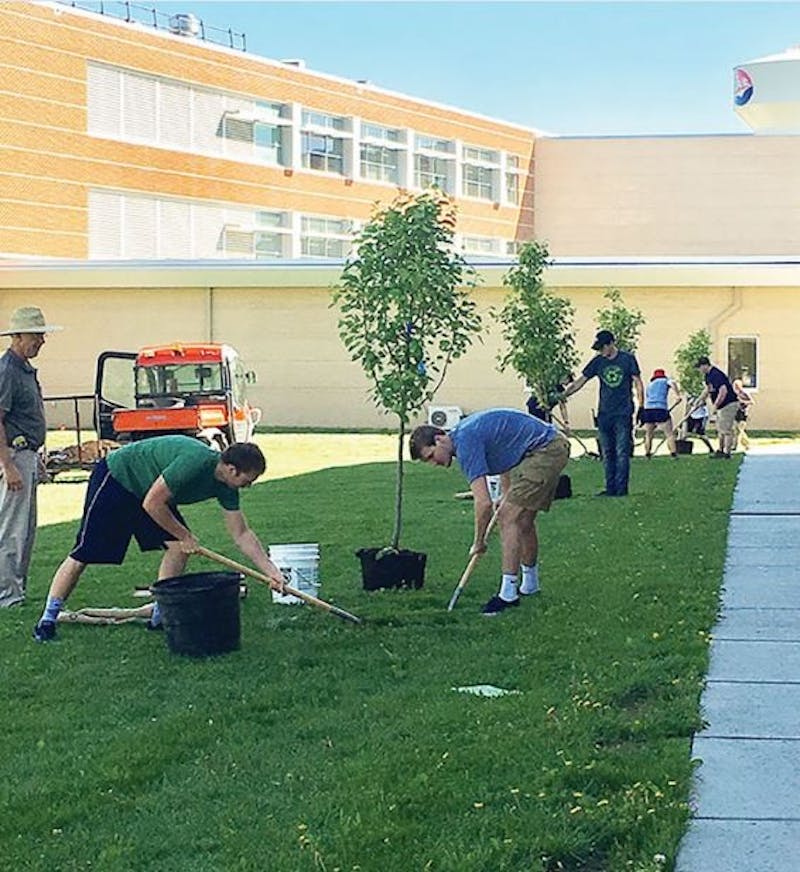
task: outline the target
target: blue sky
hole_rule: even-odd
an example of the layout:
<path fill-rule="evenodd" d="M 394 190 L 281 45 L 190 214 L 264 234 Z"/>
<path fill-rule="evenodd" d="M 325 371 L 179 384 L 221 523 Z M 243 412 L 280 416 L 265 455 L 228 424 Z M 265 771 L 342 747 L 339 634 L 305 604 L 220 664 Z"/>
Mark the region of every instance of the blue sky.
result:
<path fill-rule="evenodd" d="M 200 2 L 153 2 L 157 9 L 166 13 L 193 12 L 210 25 L 245 32 L 248 52 L 273 59 L 304 58 L 309 69 L 354 79 L 368 79 L 375 85 L 554 133 L 570 135 L 745 133 L 749 130 L 732 109 L 733 67 L 746 61 L 779 52 L 800 41 L 800 2 L 502 2 L 351 2 L 290 0 L 286 2 Z"/>

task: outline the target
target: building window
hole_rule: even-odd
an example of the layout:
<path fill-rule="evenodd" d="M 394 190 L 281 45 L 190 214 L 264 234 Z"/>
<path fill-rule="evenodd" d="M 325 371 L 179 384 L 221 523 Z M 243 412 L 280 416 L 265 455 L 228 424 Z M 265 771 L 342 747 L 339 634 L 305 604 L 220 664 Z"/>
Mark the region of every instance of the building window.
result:
<path fill-rule="evenodd" d="M 506 182 L 505 187 L 505 197 L 507 203 L 515 205 L 519 203 L 520 189 L 520 184 L 519 177 L 516 173 L 508 172 L 505 175 Z"/>
<path fill-rule="evenodd" d="M 290 240 L 291 231 L 287 224 L 287 213 L 258 210 L 253 215 L 253 227 L 246 227 L 236 224 L 226 225 L 223 231 L 222 248 L 225 254 L 261 259 L 281 258 L 286 256 L 286 247 Z"/>
<path fill-rule="evenodd" d="M 424 189 L 435 186 L 445 192 L 449 192 L 450 187 L 449 180 L 449 170 L 452 162 L 445 159 L 418 154 L 414 156 L 415 186 Z"/>
<path fill-rule="evenodd" d="M 286 213 L 280 212 L 273 212 L 260 210 L 255 213 L 255 223 L 260 227 L 286 227 Z"/>
<path fill-rule="evenodd" d="M 505 241 L 505 251 L 507 255 L 513 256 L 517 256 L 520 250 L 521 244 L 519 241 Z"/>
<path fill-rule="evenodd" d="M 499 152 L 492 150 L 469 146 L 464 146 L 463 153 L 463 158 L 465 162 L 472 163 L 482 163 L 496 165 L 499 163 Z"/>
<path fill-rule="evenodd" d="M 259 231 L 255 231 L 253 235 L 253 256 L 257 259 L 267 259 L 280 258 L 284 256 L 283 250 L 284 238 L 282 234 L 271 232 Z"/>
<path fill-rule="evenodd" d="M 424 135 L 415 135 L 415 147 L 416 151 L 433 152 L 444 154 L 454 154 L 455 150 L 455 143 L 452 141 Z"/>
<path fill-rule="evenodd" d="M 399 170 L 398 151 L 387 147 L 367 144 L 362 144 L 360 152 L 361 156 L 361 175 L 364 179 L 394 183 L 397 184 L 399 180 Z"/>
<path fill-rule="evenodd" d="M 260 101 L 256 101 L 255 106 L 255 114 L 260 121 L 267 121 L 272 120 L 276 122 L 285 121 L 289 118 L 289 108 L 287 104 Z"/>
<path fill-rule="evenodd" d="M 347 119 L 344 117 L 330 115 L 310 110 L 303 110 L 302 115 L 302 123 L 304 127 L 338 131 L 345 131 L 347 128 Z"/>
<path fill-rule="evenodd" d="M 480 199 L 496 201 L 500 199 L 499 188 L 499 170 L 500 153 L 496 150 L 473 146 L 464 145 L 462 155 L 463 159 L 462 190 L 463 195 Z"/>
<path fill-rule="evenodd" d="M 469 164 L 465 164 L 463 168 L 463 195 L 486 200 L 494 200 L 494 170 L 486 167 Z"/>
<path fill-rule="evenodd" d="M 290 122 L 285 119 L 288 114 L 289 107 L 285 104 L 258 101 L 250 106 L 250 110 L 229 110 L 223 115 L 221 130 L 223 138 L 231 144 L 246 143 L 246 150 L 242 152 L 234 149 L 233 156 L 254 157 L 260 162 L 276 165 L 284 165 L 289 162 L 286 158 L 289 148 Z"/>
<path fill-rule="evenodd" d="M 730 380 L 740 378 L 745 388 L 758 388 L 757 355 L 758 350 L 756 337 L 730 337 L 728 341 L 728 363 L 727 370 Z"/>
<path fill-rule="evenodd" d="M 344 143 L 342 139 L 326 135 L 304 132 L 302 136 L 302 164 L 304 168 L 344 175 Z"/>
<path fill-rule="evenodd" d="M 282 166 L 286 163 L 284 156 L 283 128 L 277 126 L 256 122 L 253 131 L 253 140 L 256 156 L 264 162 Z"/>
<path fill-rule="evenodd" d="M 390 128 L 368 122 L 362 122 L 361 129 L 361 139 L 375 142 L 396 143 L 402 143 L 404 140 L 402 131 L 395 128 Z"/>
<path fill-rule="evenodd" d="M 497 247 L 496 240 L 491 237 L 465 236 L 462 239 L 462 248 L 464 252 L 474 254 L 497 255 Z"/>
<path fill-rule="evenodd" d="M 352 243 L 353 223 L 346 219 L 336 219 L 308 216 L 303 216 L 301 222 L 301 250 L 302 254 L 309 257 L 330 258 L 344 258 L 349 254 Z"/>

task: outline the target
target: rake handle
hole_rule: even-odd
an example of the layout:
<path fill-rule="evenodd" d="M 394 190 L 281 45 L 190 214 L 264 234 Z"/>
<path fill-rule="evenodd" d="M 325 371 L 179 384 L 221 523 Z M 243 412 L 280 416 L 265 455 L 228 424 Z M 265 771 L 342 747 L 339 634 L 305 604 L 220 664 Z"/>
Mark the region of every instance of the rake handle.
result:
<path fill-rule="evenodd" d="M 361 618 L 314 596 L 294 588 L 284 583 L 283 588 L 285 592 L 298 598 L 309 604 L 323 609 L 345 620 L 358 624 L 362 623 Z M 272 582 L 268 576 L 247 566 L 199 545 L 197 552 L 205 557 L 255 579 L 272 587 Z"/>
<path fill-rule="evenodd" d="M 564 422 L 560 420 L 558 416 L 551 412 L 552 420 L 560 427 L 562 431 L 570 430 L 570 438 L 574 438 L 587 456 L 594 457 L 599 457 L 599 455 L 595 452 L 590 451 L 583 440 L 567 426 Z"/>
<path fill-rule="evenodd" d="M 471 556 L 469 561 L 452 595 L 448 605 L 448 611 L 452 611 L 460 595 L 467 583 L 483 552 L 477 552 Z M 493 514 L 487 527 L 484 537 L 484 544 L 488 541 L 489 536 L 497 520 L 501 508 L 505 500 L 505 496 Z"/>

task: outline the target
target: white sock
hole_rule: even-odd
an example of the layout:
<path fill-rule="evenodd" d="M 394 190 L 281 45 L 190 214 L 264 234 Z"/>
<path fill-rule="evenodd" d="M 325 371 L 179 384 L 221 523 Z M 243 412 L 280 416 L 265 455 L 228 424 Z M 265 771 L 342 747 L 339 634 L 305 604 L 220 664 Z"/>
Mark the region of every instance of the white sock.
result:
<path fill-rule="evenodd" d="M 522 576 L 522 583 L 520 588 L 520 592 L 525 595 L 537 592 L 539 589 L 538 566 L 536 564 L 529 566 L 521 564 Z"/>
<path fill-rule="evenodd" d="M 502 577 L 502 581 L 499 595 L 501 599 L 509 602 L 518 599 L 517 588 L 517 576 L 513 574 L 508 574 L 504 573 Z"/>
<path fill-rule="evenodd" d="M 45 607 L 40 619 L 40 621 L 51 622 L 56 622 L 59 614 L 63 608 L 64 602 L 61 598 L 53 597 L 48 597 L 46 601 Z"/>

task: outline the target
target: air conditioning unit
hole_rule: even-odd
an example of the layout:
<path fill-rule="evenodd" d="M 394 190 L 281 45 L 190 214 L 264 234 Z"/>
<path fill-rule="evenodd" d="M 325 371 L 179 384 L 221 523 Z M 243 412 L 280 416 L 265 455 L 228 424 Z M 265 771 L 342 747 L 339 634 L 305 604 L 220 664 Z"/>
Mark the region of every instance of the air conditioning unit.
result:
<path fill-rule="evenodd" d="M 430 405 L 428 408 L 428 423 L 433 426 L 446 430 L 451 429 L 457 425 L 463 416 L 462 408 L 456 406 Z"/>
<path fill-rule="evenodd" d="M 200 20 L 194 15 L 190 13 L 180 13 L 169 17 L 169 28 L 172 33 L 183 36 L 192 37 L 197 37 L 200 32 Z"/>

